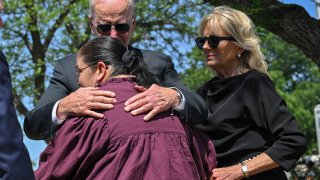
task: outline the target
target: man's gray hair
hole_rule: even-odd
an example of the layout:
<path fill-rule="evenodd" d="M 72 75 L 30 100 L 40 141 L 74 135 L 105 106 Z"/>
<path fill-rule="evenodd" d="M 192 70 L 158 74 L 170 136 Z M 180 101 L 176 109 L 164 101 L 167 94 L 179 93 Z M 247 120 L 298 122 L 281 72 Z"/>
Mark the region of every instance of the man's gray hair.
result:
<path fill-rule="evenodd" d="M 134 0 L 128 0 L 128 7 L 129 13 L 131 16 L 135 16 L 135 4 Z M 89 0 L 89 1 L 90 17 L 94 17 L 94 1 L 97 1 L 95 0 Z"/>

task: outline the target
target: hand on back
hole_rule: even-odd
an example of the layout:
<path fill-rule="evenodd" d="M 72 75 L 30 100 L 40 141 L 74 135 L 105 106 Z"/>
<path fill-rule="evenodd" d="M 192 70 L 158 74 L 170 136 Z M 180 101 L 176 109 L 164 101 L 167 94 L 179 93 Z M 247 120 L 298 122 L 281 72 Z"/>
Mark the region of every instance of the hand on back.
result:
<path fill-rule="evenodd" d="M 126 111 L 130 111 L 132 115 L 136 115 L 148 112 L 148 113 L 145 117 L 144 115 L 144 120 L 147 121 L 159 113 L 166 110 L 179 104 L 179 99 L 178 99 L 176 90 L 169 88 L 159 86 L 155 84 L 154 84 L 148 89 L 140 86 L 136 86 L 136 90 L 142 93 L 140 93 L 127 100 L 125 104 L 125 109 Z"/>
<path fill-rule="evenodd" d="M 84 88 L 80 88 L 76 91 L 67 96 L 61 100 L 58 106 L 56 114 L 58 119 L 65 119 L 69 116 L 88 116 L 96 118 L 103 118 L 103 114 L 96 111 L 97 110 L 108 110 L 113 108 L 113 104 L 116 102 L 115 95 L 113 92 L 102 90 L 99 89 L 101 88 L 91 87 L 88 87 Z"/>

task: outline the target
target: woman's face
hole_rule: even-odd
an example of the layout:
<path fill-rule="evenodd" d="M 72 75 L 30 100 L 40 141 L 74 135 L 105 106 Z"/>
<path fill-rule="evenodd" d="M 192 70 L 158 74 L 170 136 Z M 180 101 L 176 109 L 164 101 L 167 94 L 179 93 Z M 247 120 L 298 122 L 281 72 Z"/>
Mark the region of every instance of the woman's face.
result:
<path fill-rule="evenodd" d="M 207 40 L 203 46 L 203 50 L 205 54 L 207 62 L 207 66 L 213 69 L 219 73 L 222 73 L 228 71 L 232 71 L 240 67 L 240 62 L 237 56 L 237 54 L 241 54 L 243 52 L 242 48 L 241 48 L 234 43 L 234 41 L 224 40 L 220 40 L 217 48 L 210 48 L 210 47 Z M 208 24 L 207 24 L 204 29 L 203 35 L 202 36 L 204 37 L 208 37 L 212 35 L 220 37 L 230 37 L 230 35 L 225 31 L 221 28 L 222 29 L 221 31 L 213 32 L 213 31 Z"/>
<path fill-rule="evenodd" d="M 95 66 L 89 66 L 83 62 L 82 57 L 78 57 L 77 59 L 76 68 L 75 72 L 77 76 L 79 85 L 82 87 L 95 87 L 97 83 L 97 67 Z"/>

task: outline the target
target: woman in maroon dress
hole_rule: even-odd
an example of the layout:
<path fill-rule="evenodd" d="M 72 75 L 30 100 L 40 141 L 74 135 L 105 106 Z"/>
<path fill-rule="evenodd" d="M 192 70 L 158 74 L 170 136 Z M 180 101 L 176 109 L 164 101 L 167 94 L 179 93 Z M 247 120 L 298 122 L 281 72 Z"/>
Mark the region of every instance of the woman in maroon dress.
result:
<path fill-rule="evenodd" d="M 86 87 L 99 87 L 116 93 L 117 99 L 113 109 L 104 112 L 104 119 L 97 119 L 89 117 L 77 117 L 69 119 L 61 125 L 55 137 L 41 155 L 38 169 L 35 173 L 37 179 L 165 179 L 205 179 L 216 165 L 214 148 L 208 137 L 202 134 L 190 125 L 179 120 L 170 110 L 160 113 L 149 122 L 143 120 L 144 114 L 135 116 L 124 111 L 124 102 L 137 93 L 134 88 L 135 84 L 148 87 L 157 82 L 153 74 L 147 71 L 146 66 L 139 54 L 126 48 L 120 41 L 109 37 L 99 37 L 89 42 L 80 49 L 77 55 L 76 73 L 79 78 L 79 85 Z"/>

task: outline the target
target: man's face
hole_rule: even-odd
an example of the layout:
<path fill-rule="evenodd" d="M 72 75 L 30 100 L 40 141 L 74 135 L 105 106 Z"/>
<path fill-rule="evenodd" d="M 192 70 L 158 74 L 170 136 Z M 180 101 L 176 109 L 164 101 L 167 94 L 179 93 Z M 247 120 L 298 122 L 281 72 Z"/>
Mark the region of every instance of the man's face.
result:
<path fill-rule="evenodd" d="M 134 30 L 135 26 L 135 17 L 129 12 L 128 7 L 128 0 L 94 0 L 94 13 L 93 17 L 90 17 L 90 23 L 92 32 L 97 36 L 105 35 L 110 36 L 119 40 L 128 46 Z"/>

